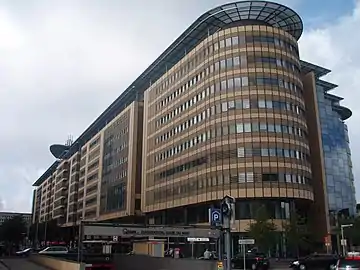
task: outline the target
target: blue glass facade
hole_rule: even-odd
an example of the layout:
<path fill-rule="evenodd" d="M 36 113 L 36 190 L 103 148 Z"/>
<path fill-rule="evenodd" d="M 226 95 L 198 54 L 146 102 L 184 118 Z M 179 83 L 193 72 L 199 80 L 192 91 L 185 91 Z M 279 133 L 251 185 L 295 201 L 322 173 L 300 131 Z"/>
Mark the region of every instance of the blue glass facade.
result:
<path fill-rule="evenodd" d="M 356 199 L 355 194 L 354 179 L 352 171 L 351 153 L 350 151 L 347 125 L 341 119 L 339 114 L 335 108 L 339 106 L 339 102 L 343 98 L 328 94 L 326 90 L 318 80 L 316 87 L 322 138 L 325 170 L 329 209 L 331 211 L 337 211 L 345 209 L 348 209 L 350 215 L 354 215 L 356 212 Z"/>

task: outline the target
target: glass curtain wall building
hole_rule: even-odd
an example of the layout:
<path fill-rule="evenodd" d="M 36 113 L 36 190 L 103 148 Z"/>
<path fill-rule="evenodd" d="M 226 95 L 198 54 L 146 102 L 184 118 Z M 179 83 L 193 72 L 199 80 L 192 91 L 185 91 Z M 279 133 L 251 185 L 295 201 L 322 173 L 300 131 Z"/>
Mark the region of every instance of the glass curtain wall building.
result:
<path fill-rule="evenodd" d="M 356 203 L 354 181 L 352 170 L 351 152 L 350 151 L 347 125 L 343 122 L 351 116 L 351 111 L 338 103 L 344 98 L 327 93 L 337 86 L 321 80 L 317 80 L 316 87 L 322 137 L 327 187 L 329 210 L 335 212 L 342 211 L 349 215 L 356 215 Z"/>

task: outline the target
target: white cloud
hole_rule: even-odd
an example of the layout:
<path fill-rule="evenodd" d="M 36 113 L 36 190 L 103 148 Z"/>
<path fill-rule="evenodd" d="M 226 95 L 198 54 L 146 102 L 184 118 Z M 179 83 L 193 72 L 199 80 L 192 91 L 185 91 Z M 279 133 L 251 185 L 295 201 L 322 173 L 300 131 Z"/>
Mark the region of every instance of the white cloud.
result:
<path fill-rule="evenodd" d="M 319 29 L 307 29 L 300 40 L 300 47 L 301 57 L 304 59 L 328 68 L 333 71 L 325 78 L 330 81 L 340 85 L 333 93 L 345 98 L 342 104 L 352 109 L 353 115 L 347 122 L 349 129 L 350 140 L 352 152 L 353 167 L 358 199 L 360 194 L 360 182 L 356 180 L 360 175 L 360 166 L 357 164 L 360 160 L 360 143 L 356 140 L 360 133 L 360 126 L 356 123 L 360 123 L 360 108 L 358 104 L 360 97 L 360 56 L 359 51 L 360 37 L 358 34 L 360 27 L 360 1 L 356 1 L 356 4 L 351 14 L 340 18 Z"/>

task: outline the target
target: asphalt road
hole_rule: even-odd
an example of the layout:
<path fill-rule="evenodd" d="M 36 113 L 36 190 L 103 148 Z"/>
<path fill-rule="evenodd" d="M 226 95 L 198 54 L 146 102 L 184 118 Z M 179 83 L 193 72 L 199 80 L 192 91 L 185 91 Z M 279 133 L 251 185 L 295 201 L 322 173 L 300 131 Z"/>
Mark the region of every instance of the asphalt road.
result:
<path fill-rule="evenodd" d="M 28 270 L 48 270 L 48 268 L 45 268 L 35 264 L 31 262 L 24 258 L 25 259 L 19 258 L 11 258 L 7 259 L 0 259 L 0 270 L 23 270 L 21 269 Z"/>

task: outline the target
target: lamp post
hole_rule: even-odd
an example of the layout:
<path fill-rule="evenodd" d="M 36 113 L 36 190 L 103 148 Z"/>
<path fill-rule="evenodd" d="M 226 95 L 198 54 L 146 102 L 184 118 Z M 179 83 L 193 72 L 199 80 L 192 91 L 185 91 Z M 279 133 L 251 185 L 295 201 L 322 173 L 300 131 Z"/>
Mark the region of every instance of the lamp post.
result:
<path fill-rule="evenodd" d="M 353 224 L 344 224 L 342 225 L 341 226 L 341 242 L 343 254 L 345 257 L 347 248 L 345 241 L 344 236 L 344 228 L 348 228 L 353 226 Z"/>
<path fill-rule="evenodd" d="M 80 217 L 78 231 L 78 256 L 77 261 L 80 262 L 81 262 L 81 257 L 82 253 L 81 255 L 82 249 L 82 227 L 83 217 Z"/>

